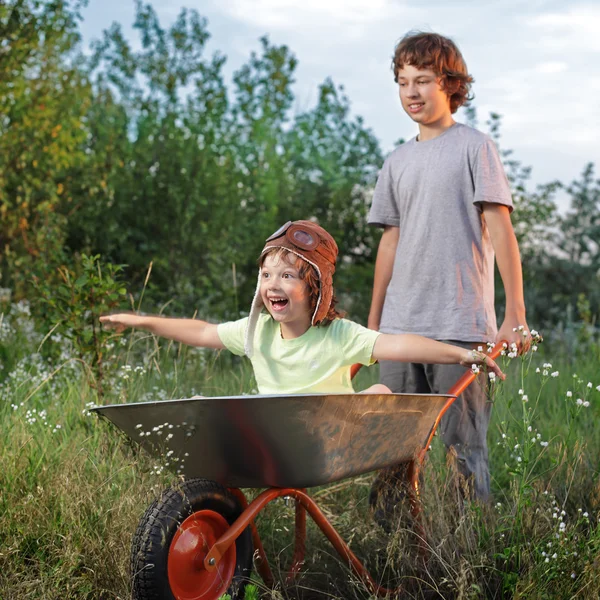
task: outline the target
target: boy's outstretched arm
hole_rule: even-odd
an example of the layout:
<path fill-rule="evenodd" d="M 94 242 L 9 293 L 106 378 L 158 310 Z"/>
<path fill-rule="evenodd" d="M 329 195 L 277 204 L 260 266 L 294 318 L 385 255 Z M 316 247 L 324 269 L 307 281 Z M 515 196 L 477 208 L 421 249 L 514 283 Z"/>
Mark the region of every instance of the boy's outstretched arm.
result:
<path fill-rule="evenodd" d="M 520 353 L 528 351 L 531 341 L 531 337 L 527 323 L 523 289 L 523 279 L 519 248 L 510 217 L 509 210 L 506 206 L 497 204 L 483 203 L 484 216 L 490 235 L 505 292 L 506 302 L 504 321 L 499 329 L 496 341 L 506 340 L 509 344 L 515 343 Z M 524 326 L 523 330 L 513 331 L 520 326 Z"/>
<path fill-rule="evenodd" d="M 460 364 L 465 367 L 470 368 L 473 364 L 486 367 L 502 379 L 506 377 L 494 360 L 484 353 L 476 350 L 470 350 L 430 339 L 425 337 L 413 334 L 381 334 L 376 340 L 373 350 L 372 357 L 377 360 L 392 360 L 402 362 L 449 364 Z"/>
<path fill-rule="evenodd" d="M 375 267 L 372 300 L 368 320 L 368 329 L 379 330 L 381 317 L 387 288 L 391 279 L 395 257 L 396 250 L 399 239 L 399 228 L 392 226 L 386 226 L 382 235 L 378 248 Z"/>
<path fill-rule="evenodd" d="M 221 349 L 225 348 L 217 333 L 217 325 L 194 319 L 182 319 L 151 316 L 143 316 L 125 313 L 101 316 L 100 321 L 104 326 L 121 331 L 127 328 L 134 328 L 148 331 L 158 336 L 163 337 L 189 345 L 194 346 Z"/>

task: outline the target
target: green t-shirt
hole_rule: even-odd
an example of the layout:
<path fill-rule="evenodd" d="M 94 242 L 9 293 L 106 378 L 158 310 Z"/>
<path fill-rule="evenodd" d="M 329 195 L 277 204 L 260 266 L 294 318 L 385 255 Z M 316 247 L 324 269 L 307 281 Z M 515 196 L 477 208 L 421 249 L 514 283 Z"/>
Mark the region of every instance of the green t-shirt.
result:
<path fill-rule="evenodd" d="M 301 337 L 286 340 L 281 337 L 279 324 L 264 312 L 259 315 L 254 340 L 254 349 L 251 361 L 260 394 L 344 393 L 354 393 L 350 376 L 350 366 L 355 363 L 369 365 L 373 363 L 372 354 L 375 341 L 380 333 L 345 319 L 336 319 L 326 327 L 312 326 Z M 244 343 L 248 317 L 218 325 L 218 334 L 225 347 L 236 355 L 244 355 Z"/>

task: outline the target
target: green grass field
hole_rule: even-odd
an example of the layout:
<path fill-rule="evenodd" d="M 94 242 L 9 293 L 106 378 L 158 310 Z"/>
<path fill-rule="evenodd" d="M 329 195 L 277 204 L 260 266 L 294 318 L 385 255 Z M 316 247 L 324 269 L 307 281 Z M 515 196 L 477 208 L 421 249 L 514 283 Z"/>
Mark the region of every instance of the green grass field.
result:
<path fill-rule="evenodd" d="M 322 509 L 379 582 L 387 588 L 402 584 L 407 598 L 600 598 L 599 455 L 600 378 L 597 346 L 576 360 L 561 355 L 555 345 L 523 358 L 503 359 L 509 378 L 495 385 L 493 417 L 489 440 L 494 497 L 490 504 L 482 505 L 463 501 L 451 458 L 435 443 L 423 475 L 423 519 L 429 551 L 427 561 L 420 561 L 409 516 L 399 519 L 397 531 L 387 536 L 371 519 L 367 500 L 372 474 L 311 491 Z M 128 570 L 131 538 L 143 511 L 159 493 L 177 479 L 166 471 L 156 474 L 154 462 L 113 428 L 88 413 L 90 403 L 113 403 L 207 395 L 253 393 L 254 384 L 248 365 L 208 351 L 191 350 L 139 335 L 116 339 L 106 362 L 105 398 L 98 400 L 92 375 L 84 362 L 71 357 L 67 339 L 36 339 L 23 319 L 0 323 L 0 438 L 3 444 L 0 459 L 0 599 L 5 600 L 128 599 L 131 595 Z M 274 572 L 282 576 L 276 589 L 268 590 L 256 579 L 260 598 L 365 599 L 373 597 L 340 560 L 318 529 L 309 522 L 307 559 L 301 575 L 291 587 L 283 584 L 292 552 L 294 508 L 276 500 L 259 516 L 258 526 Z M 357 390 L 377 379 L 376 367 L 359 373 Z M 41 344 L 57 346 L 52 361 L 38 353 Z"/>

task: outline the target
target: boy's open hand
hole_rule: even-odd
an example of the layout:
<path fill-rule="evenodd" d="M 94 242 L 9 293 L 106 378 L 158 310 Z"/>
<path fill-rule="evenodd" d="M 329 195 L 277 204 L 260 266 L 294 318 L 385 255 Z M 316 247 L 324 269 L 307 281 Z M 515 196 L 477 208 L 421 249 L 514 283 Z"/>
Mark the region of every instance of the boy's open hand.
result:
<path fill-rule="evenodd" d="M 474 349 L 465 351 L 464 356 L 461 360 L 460 364 L 471 369 L 473 365 L 480 366 L 485 366 L 489 372 L 493 372 L 498 377 L 503 380 L 504 380 L 506 376 L 494 360 L 483 352 Z"/>
<path fill-rule="evenodd" d="M 136 315 L 124 313 L 120 313 L 122 314 L 106 315 L 100 317 L 100 321 L 106 328 L 115 329 L 119 334 L 128 328 L 139 326 L 140 317 Z"/>
<path fill-rule="evenodd" d="M 502 324 L 496 337 L 496 342 L 505 341 L 508 343 L 508 347 L 511 348 L 516 344 L 517 353 L 520 355 L 526 353 L 529 349 L 532 343 L 532 336 L 528 326 L 524 319 L 519 320 L 506 318 Z"/>

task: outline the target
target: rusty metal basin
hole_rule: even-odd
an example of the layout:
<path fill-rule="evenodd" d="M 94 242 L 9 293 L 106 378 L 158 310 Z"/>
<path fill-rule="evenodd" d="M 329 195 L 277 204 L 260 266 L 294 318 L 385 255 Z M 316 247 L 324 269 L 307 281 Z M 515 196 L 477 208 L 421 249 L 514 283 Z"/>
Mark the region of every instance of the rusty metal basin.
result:
<path fill-rule="evenodd" d="M 198 398 L 104 406 L 92 409 L 113 423 L 157 459 L 158 464 L 186 477 L 200 477 L 210 479 L 230 487 L 258 488 L 267 487 L 310 487 L 329 483 L 392 465 L 410 459 L 425 445 L 436 418 L 445 404 L 454 396 L 419 394 L 349 394 L 329 395 L 311 394 L 307 395 L 266 395 Z"/>

